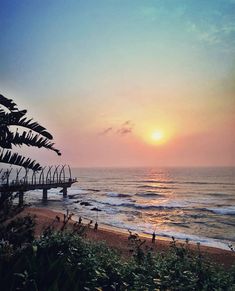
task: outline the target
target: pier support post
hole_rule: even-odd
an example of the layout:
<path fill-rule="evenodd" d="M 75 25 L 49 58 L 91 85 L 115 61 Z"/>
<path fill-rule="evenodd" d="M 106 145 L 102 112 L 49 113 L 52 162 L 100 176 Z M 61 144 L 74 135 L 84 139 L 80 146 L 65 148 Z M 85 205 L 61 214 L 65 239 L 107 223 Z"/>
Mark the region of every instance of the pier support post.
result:
<path fill-rule="evenodd" d="M 67 198 L 67 187 L 64 187 L 63 190 L 63 198 Z"/>
<path fill-rule="evenodd" d="M 19 191 L 19 206 L 22 206 L 23 204 L 23 200 L 24 192 L 23 191 Z"/>
<path fill-rule="evenodd" d="M 43 189 L 43 201 L 47 201 L 47 197 L 48 197 L 47 193 L 47 189 Z"/>

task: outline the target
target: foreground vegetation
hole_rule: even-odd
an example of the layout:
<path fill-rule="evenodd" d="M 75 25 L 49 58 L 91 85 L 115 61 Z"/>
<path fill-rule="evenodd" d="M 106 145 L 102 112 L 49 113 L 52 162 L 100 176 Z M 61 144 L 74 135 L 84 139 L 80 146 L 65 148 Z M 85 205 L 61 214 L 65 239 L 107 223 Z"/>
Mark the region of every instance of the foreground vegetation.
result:
<path fill-rule="evenodd" d="M 183 246 L 176 246 L 174 239 L 169 251 L 161 254 L 154 254 L 149 250 L 144 249 L 144 244 L 137 238 L 130 240 L 133 256 L 129 259 L 123 259 L 119 254 L 102 243 L 93 243 L 83 238 L 83 230 L 67 231 L 64 226 L 58 231 L 48 228 L 38 240 L 33 239 L 34 219 L 28 216 L 11 222 L 6 226 L 1 226 L 0 233 L 1 237 L 0 248 L 0 282 L 1 290 L 28 290 L 32 291 L 55 290 L 235 290 L 235 267 L 228 271 L 203 259 L 199 249 L 197 254 L 192 254 L 188 249 L 187 243 Z"/>

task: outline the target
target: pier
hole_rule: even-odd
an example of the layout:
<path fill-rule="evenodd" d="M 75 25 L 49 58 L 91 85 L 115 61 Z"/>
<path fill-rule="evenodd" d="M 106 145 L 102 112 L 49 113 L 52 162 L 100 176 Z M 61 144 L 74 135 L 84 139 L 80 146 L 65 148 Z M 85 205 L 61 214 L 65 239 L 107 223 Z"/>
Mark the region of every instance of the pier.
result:
<path fill-rule="evenodd" d="M 24 194 L 25 192 L 35 190 L 42 190 L 42 200 L 45 202 L 48 198 L 48 190 L 52 188 L 62 188 L 63 197 L 66 198 L 67 196 L 67 189 L 71 187 L 73 183 L 77 182 L 77 178 L 72 178 L 70 166 L 56 166 L 55 167 L 51 166 L 47 168 L 43 168 L 41 171 L 37 172 L 30 173 L 26 168 L 25 173 L 21 178 L 20 173 L 22 169 L 16 171 L 14 178 L 15 179 L 11 179 L 12 174 L 12 170 L 0 171 L 2 174 L 2 181 L 0 185 L 0 191 L 1 195 L 7 195 L 10 193 L 18 193 L 19 201 L 19 205 L 23 205 Z M 69 177 L 66 177 L 66 168 L 68 169 Z"/>

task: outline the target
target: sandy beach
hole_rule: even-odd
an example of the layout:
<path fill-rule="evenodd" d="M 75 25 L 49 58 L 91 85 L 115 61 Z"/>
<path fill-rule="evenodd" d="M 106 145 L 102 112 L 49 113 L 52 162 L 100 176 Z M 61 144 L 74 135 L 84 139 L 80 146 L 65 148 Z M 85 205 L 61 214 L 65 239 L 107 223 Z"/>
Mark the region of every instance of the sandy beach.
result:
<path fill-rule="evenodd" d="M 103 241 L 109 246 L 119 251 L 124 257 L 128 257 L 130 254 L 130 247 L 128 239 L 129 233 L 119 232 L 114 229 L 109 229 L 101 227 L 98 228 L 98 232 L 93 230 L 94 224 L 88 229 L 87 224 L 83 224 L 86 225 L 86 239 L 94 241 Z M 28 207 L 19 215 L 23 215 L 30 214 L 36 216 L 36 230 L 35 235 L 39 236 L 46 227 L 54 222 L 55 228 L 60 228 L 63 222 L 58 222 L 55 216 L 60 217 L 60 221 L 64 220 L 63 219 L 63 214 L 49 209 L 32 207 Z M 228 268 L 234 264 L 235 264 L 235 253 L 231 251 L 228 251 L 217 248 L 205 246 L 201 245 L 200 248 L 203 255 L 207 257 L 211 260 L 217 263 L 224 265 L 224 267 Z M 146 240 L 144 246 L 152 249 L 157 252 L 161 252 L 167 250 L 170 246 L 170 241 L 161 239 L 160 240 L 157 236 L 154 245 L 151 241 L 151 236 L 147 237 L 141 237 L 141 239 Z M 189 246 L 192 251 L 197 251 L 197 245 L 190 243 Z M 71 225 L 75 223 L 72 219 L 69 224 Z M 183 242 L 177 242 L 179 244 Z"/>

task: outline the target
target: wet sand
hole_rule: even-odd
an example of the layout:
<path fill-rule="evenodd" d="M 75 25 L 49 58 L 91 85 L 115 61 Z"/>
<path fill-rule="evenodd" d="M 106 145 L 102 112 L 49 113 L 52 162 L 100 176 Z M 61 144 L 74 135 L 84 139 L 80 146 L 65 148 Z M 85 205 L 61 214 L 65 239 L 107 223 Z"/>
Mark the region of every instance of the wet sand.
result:
<path fill-rule="evenodd" d="M 109 228 L 98 227 L 98 231 L 94 231 L 94 222 L 89 229 L 86 222 L 83 226 L 86 226 L 86 239 L 94 241 L 104 241 L 109 246 L 115 249 L 125 257 L 130 256 L 130 246 L 128 238 L 130 233 L 120 232 L 113 229 Z M 45 228 L 49 225 L 53 223 L 53 226 L 58 229 L 61 228 L 64 215 L 61 213 L 53 211 L 49 209 L 43 208 L 28 207 L 19 215 L 23 215 L 30 214 L 36 216 L 36 230 L 35 235 L 39 236 Z M 200 249 L 202 254 L 206 257 L 215 262 L 223 265 L 227 268 L 235 264 L 235 253 L 231 251 L 228 251 L 217 248 L 200 245 Z M 159 239 L 156 235 L 156 239 L 155 243 L 151 243 L 151 236 L 147 237 L 139 237 L 143 240 L 146 240 L 144 246 L 152 249 L 157 252 L 161 252 L 170 248 L 170 241 L 168 240 Z M 189 243 L 189 248 L 193 251 L 197 252 L 197 245 L 193 243 Z M 71 228 L 76 221 L 70 220 L 68 224 L 70 228 Z M 182 242 L 176 242 L 179 244 Z"/>

